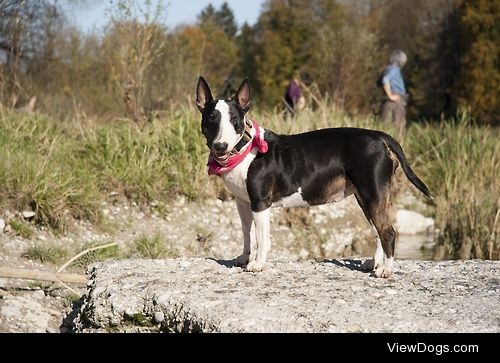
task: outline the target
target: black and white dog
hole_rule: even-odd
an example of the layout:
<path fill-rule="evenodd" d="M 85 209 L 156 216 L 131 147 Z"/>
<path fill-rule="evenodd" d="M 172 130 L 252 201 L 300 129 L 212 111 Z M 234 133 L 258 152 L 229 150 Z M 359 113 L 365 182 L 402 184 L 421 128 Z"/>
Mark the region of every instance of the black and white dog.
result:
<path fill-rule="evenodd" d="M 330 128 L 293 135 L 281 135 L 260 127 L 246 115 L 250 105 L 250 83 L 245 79 L 232 100 L 214 100 L 208 85 L 204 78 L 200 76 L 197 87 L 197 105 L 202 115 L 201 129 L 211 151 L 208 164 L 210 173 L 221 176 L 226 186 L 234 195 L 241 220 L 244 240 L 243 254 L 236 258 L 236 265 L 246 266 L 246 271 L 262 271 L 270 248 L 270 208 L 276 206 L 289 207 L 318 205 L 337 201 L 354 194 L 367 219 L 377 231 L 377 247 L 374 257 L 363 264 L 363 270 L 374 271 L 376 277 L 389 277 L 393 270 L 393 262 L 396 234 L 389 216 L 391 179 L 399 163 L 410 181 L 427 197 L 432 199 L 429 189 L 414 173 L 410 167 L 399 143 L 387 134 L 379 131 L 355 128 Z M 251 250 L 251 227 L 255 223 L 256 251 Z"/>

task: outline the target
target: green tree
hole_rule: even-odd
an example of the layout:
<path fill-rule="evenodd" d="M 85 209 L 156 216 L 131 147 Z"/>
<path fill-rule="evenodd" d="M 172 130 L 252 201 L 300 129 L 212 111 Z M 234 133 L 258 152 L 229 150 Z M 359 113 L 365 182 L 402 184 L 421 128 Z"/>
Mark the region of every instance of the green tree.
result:
<path fill-rule="evenodd" d="M 221 6 L 221 7 L 216 13 L 216 22 L 221 26 L 228 37 L 234 39 L 238 31 L 238 28 L 233 11 L 225 1 Z"/>
<path fill-rule="evenodd" d="M 199 25 L 200 24 L 211 22 L 216 23 L 216 9 L 211 3 L 203 9 L 197 17 Z"/>
<path fill-rule="evenodd" d="M 500 102 L 499 98 L 500 92 L 500 61 L 499 52 L 500 30 L 500 2 L 485 0 L 470 0 L 464 2 L 459 11 L 459 25 L 461 33 L 461 43 L 460 72 L 455 89 L 458 106 L 470 109 L 471 114 L 483 122 L 498 125 L 500 121 Z"/>
<path fill-rule="evenodd" d="M 369 86 L 375 84 L 378 69 L 376 61 L 378 55 L 377 46 L 378 41 L 377 34 L 372 32 L 364 22 L 365 16 L 358 6 L 330 0 L 269 0 L 265 4 L 255 29 L 256 33 L 255 60 L 259 91 L 269 106 L 278 104 L 294 71 L 309 76 L 323 94 L 327 94 L 335 104 L 350 111 L 369 111 L 375 88 Z"/>
<path fill-rule="evenodd" d="M 301 70 L 311 55 L 310 48 L 314 25 L 313 7 L 309 1 L 301 0 L 269 0 L 263 5 L 263 10 L 255 27 L 256 36 L 255 53 L 255 60 L 258 91 L 263 103 L 268 106 L 274 106 L 280 103 L 286 87 L 294 72 Z"/>
<path fill-rule="evenodd" d="M 241 29 L 241 31 L 237 38 L 237 43 L 239 59 L 238 58 L 239 66 L 238 71 L 236 75 L 240 78 L 248 77 L 253 88 L 258 89 L 257 80 L 256 76 L 257 72 L 255 60 L 256 54 L 256 35 L 254 30 L 251 26 L 246 23 L 244 23 Z"/>
<path fill-rule="evenodd" d="M 234 74 L 238 67 L 237 47 L 235 42 L 229 38 L 221 28 L 211 21 L 197 26 L 189 26 L 182 29 L 178 35 L 180 40 L 180 44 L 184 44 L 181 49 L 189 54 L 191 59 L 190 63 L 193 80 L 202 75 L 209 80 L 214 96 L 220 95 L 221 97 L 225 81 Z"/>
<path fill-rule="evenodd" d="M 221 6 L 219 10 L 216 10 L 212 4 L 207 5 L 200 13 L 197 17 L 198 21 L 198 24 L 203 25 L 203 24 L 212 23 L 221 28 L 227 36 L 231 39 L 235 38 L 238 31 L 238 27 L 232 10 L 225 1 Z"/>
<path fill-rule="evenodd" d="M 199 65 L 195 68 L 203 75 L 210 80 L 212 87 L 212 91 L 221 98 L 229 96 L 234 75 L 238 72 L 239 68 L 238 45 L 235 37 L 237 30 L 233 12 L 225 2 L 218 11 L 210 3 L 198 16 L 198 23 L 197 28 L 200 32 L 198 35 L 196 29 L 192 28 L 186 35 L 194 36 L 191 43 L 191 47 L 194 53 L 198 55 Z"/>
<path fill-rule="evenodd" d="M 316 1 L 317 22 L 312 39 L 311 58 L 307 64 L 306 69 L 324 94 L 339 107 L 350 112 L 369 112 L 376 92 L 374 85 L 378 73 L 377 60 L 379 56 L 377 33 L 371 31 L 365 21 L 367 15 L 359 10 L 358 3 L 342 4 L 330 1 Z"/>

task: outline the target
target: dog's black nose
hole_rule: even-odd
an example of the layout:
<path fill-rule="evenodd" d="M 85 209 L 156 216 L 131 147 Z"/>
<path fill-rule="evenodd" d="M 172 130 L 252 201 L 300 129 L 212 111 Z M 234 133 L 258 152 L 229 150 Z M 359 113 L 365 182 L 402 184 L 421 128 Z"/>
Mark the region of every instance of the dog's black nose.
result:
<path fill-rule="evenodd" d="M 227 148 L 228 148 L 228 144 L 225 142 L 221 143 L 217 142 L 213 144 L 213 150 L 220 153 L 226 152 Z"/>

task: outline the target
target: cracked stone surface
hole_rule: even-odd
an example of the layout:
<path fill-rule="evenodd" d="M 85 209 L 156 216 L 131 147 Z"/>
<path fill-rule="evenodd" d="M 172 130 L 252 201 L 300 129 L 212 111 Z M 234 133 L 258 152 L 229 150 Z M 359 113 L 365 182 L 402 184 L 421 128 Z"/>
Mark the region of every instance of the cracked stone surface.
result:
<path fill-rule="evenodd" d="M 85 332 L 105 331 L 228 332 L 500 332 L 500 261 L 449 261 L 443 262 L 395 260 L 396 273 L 390 279 L 377 279 L 359 270 L 361 261 L 349 259 L 301 262 L 282 260 L 271 260 L 263 273 L 248 273 L 226 261 L 198 258 L 179 258 L 166 260 L 122 260 L 95 264 L 89 271 L 90 279 L 83 306 L 74 321 L 76 331 Z"/>
<path fill-rule="evenodd" d="M 36 291 L 26 291 L 18 292 L 1 297 L 0 302 L 0 332 L 5 332 L 22 333 L 29 332 L 34 333 L 59 332 L 58 326 L 62 323 L 63 313 L 47 301 L 48 299 L 42 290 Z"/>

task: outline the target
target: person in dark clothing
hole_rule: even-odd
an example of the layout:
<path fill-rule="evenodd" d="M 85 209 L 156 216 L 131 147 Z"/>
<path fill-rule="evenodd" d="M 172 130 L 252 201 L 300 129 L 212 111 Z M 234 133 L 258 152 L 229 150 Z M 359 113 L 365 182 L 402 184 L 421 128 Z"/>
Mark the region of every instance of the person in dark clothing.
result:
<path fill-rule="evenodd" d="M 296 114 L 296 112 L 304 107 L 304 97 L 302 96 L 302 92 L 300 86 L 300 79 L 298 75 L 295 75 L 288 85 L 285 94 L 284 98 L 286 110 L 286 117 L 290 114 L 293 118 Z"/>

